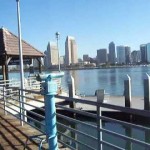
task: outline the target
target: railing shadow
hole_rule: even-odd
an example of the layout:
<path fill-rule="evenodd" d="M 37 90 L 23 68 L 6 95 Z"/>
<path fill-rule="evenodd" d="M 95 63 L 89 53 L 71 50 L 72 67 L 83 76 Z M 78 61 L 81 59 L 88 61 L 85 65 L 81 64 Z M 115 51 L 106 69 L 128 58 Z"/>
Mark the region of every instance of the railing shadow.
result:
<path fill-rule="evenodd" d="M 13 119 L 6 119 L 1 116 L 0 117 L 0 125 L 1 129 L 0 133 L 1 137 L 0 137 L 2 140 L 0 143 L 0 150 L 6 149 L 7 146 L 12 148 L 9 149 L 18 150 L 17 146 L 18 147 L 22 147 L 22 149 L 23 149 L 25 145 L 26 139 L 28 139 L 29 135 L 25 134 L 26 131 L 23 132 L 23 129 L 21 127 L 20 125 L 15 124 L 14 126 L 11 122 L 11 120 L 15 120 Z M 37 145 L 38 147 L 37 143 L 31 140 L 28 141 L 31 141 L 27 143 L 26 148 L 26 149 L 31 150 L 33 149 L 29 147 L 32 145 Z M 4 143 L 8 143 L 3 145 L 1 142 L 4 141 L 6 142 Z M 18 128 L 19 126 L 20 126 L 20 128 Z"/>

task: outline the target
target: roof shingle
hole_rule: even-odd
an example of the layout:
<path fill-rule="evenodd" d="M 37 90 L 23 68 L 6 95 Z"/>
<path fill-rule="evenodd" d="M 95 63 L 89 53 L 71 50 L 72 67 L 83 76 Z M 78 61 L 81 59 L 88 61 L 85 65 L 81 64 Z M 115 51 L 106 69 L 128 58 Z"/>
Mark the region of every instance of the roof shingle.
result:
<path fill-rule="evenodd" d="M 11 55 L 9 56 L 14 55 L 19 55 L 18 37 L 6 29 L 4 28 L 0 28 L 0 55 Z M 22 50 L 23 56 L 38 57 L 43 57 L 44 55 L 44 54 L 26 42 L 27 41 L 22 40 Z"/>

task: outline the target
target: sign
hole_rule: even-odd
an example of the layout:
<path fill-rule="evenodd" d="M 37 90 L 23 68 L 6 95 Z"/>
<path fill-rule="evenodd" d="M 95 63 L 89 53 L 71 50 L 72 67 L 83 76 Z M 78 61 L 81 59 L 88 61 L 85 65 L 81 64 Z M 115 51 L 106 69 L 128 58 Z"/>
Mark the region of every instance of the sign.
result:
<path fill-rule="evenodd" d="M 19 65 L 20 63 L 20 59 L 14 59 L 12 58 L 9 63 L 9 65 Z M 31 59 L 29 58 L 25 58 L 24 60 L 23 58 L 23 63 L 24 65 L 29 64 L 30 66 L 31 62 Z"/>

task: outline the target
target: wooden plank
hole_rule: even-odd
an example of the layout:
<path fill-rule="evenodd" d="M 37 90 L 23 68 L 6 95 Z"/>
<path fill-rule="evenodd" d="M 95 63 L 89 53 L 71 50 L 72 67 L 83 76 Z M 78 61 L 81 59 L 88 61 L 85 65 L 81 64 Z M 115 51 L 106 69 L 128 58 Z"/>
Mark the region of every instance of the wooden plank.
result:
<path fill-rule="evenodd" d="M 23 150 L 25 146 L 26 141 L 30 135 L 31 136 L 41 134 L 40 132 L 28 125 L 27 124 L 22 127 L 21 125 L 20 127 L 20 121 L 16 118 L 14 116 L 8 115 L 4 115 L 3 111 L 4 110 L 0 109 L 0 150 Z M 32 150 L 35 149 L 35 150 L 38 149 L 38 145 L 34 142 L 30 140 L 28 140 L 26 149 Z"/>

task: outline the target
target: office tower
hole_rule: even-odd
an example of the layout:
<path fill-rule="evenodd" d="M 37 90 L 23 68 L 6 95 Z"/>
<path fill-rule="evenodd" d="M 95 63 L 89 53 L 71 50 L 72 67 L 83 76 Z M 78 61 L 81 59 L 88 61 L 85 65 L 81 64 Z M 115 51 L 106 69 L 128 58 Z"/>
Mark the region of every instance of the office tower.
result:
<path fill-rule="evenodd" d="M 131 62 L 131 48 L 129 46 L 125 46 L 125 60 L 126 64 L 130 64 Z"/>
<path fill-rule="evenodd" d="M 134 52 L 133 50 L 131 54 L 132 64 L 135 64 L 141 62 L 141 51 L 138 51 L 134 50 Z"/>
<path fill-rule="evenodd" d="M 45 53 L 46 55 L 46 62 L 45 60 L 47 68 L 58 65 L 58 51 L 57 44 L 53 42 L 49 42 L 47 46 L 47 52 Z"/>
<path fill-rule="evenodd" d="M 114 42 L 110 42 L 112 43 L 109 43 L 109 61 L 111 64 L 115 64 L 116 62 L 116 57 L 115 46 Z"/>
<path fill-rule="evenodd" d="M 107 61 L 107 49 L 101 49 L 97 50 L 97 62 L 98 64 L 102 63 L 106 63 Z"/>
<path fill-rule="evenodd" d="M 87 54 L 83 55 L 83 61 L 85 62 L 89 62 L 90 60 L 89 56 L 90 55 Z"/>
<path fill-rule="evenodd" d="M 125 64 L 125 47 L 123 46 L 117 46 L 117 63 L 120 64 Z"/>
<path fill-rule="evenodd" d="M 147 43 L 146 53 L 147 55 L 147 63 L 150 63 L 150 43 Z"/>
<path fill-rule="evenodd" d="M 78 63 L 77 50 L 77 45 L 74 37 L 68 36 L 67 36 L 65 44 L 65 64 L 68 65 L 74 64 Z"/>
<path fill-rule="evenodd" d="M 146 63 L 147 61 L 147 45 L 146 44 L 142 44 L 140 45 L 141 57 L 141 63 Z"/>
<path fill-rule="evenodd" d="M 64 65 L 65 57 L 64 56 L 60 56 L 60 64 L 63 65 Z"/>

